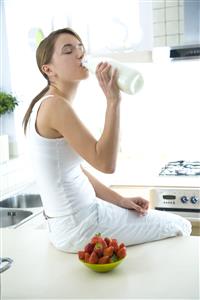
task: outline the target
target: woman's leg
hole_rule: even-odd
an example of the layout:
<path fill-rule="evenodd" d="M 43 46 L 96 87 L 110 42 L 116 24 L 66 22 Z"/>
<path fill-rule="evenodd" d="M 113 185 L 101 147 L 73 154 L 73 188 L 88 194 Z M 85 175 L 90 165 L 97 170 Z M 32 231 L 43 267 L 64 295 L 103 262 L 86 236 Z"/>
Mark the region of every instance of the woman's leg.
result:
<path fill-rule="evenodd" d="M 120 241 L 123 241 L 126 245 L 130 245 L 144 243 L 162 239 L 175 236 L 189 236 L 191 233 L 191 223 L 184 218 L 175 214 L 151 209 L 148 211 L 147 215 L 143 216 L 139 216 L 134 210 L 129 210 L 118 207 L 111 204 L 103 203 L 99 203 L 99 230 L 103 236 L 107 236 L 111 237 L 116 238 Z"/>

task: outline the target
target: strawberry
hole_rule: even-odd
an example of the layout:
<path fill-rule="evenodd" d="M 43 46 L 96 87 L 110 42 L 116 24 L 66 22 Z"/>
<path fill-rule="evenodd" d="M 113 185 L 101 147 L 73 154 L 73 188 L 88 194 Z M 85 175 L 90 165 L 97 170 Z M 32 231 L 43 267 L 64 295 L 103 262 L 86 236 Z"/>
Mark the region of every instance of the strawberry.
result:
<path fill-rule="evenodd" d="M 94 250 L 98 256 L 98 257 L 102 257 L 103 255 L 103 249 L 104 249 L 102 244 L 100 243 L 96 243 L 95 248 L 94 246 Z"/>
<path fill-rule="evenodd" d="M 89 243 L 85 246 L 84 251 L 90 254 L 93 252 L 94 246 L 92 243 Z"/>
<path fill-rule="evenodd" d="M 105 238 L 104 239 L 104 240 L 109 248 L 111 241 L 111 239 L 107 237 Z"/>
<path fill-rule="evenodd" d="M 85 251 L 78 251 L 78 253 L 79 259 L 84 260 L 85 258 Z"/>
<path fill-rule="evenodd" d="M 122 243 L 119 245 L 119 249 L 124 248 L 122 247 L 126 247 L 124 243 Z"/>
<path fill-rule="evenodd" d="M 90 254 L 86 252 L 85 254 L 85 258 L 84 260 L 87 264 L 89 262 Z"/>
<path fill-rule="evenodd" d="M 97 243 L 101 243 L 103 247 L 103 248 L 107 247 L 107 245 L 103 238 L 102 238 L 100 233 L 97 234 L 92 238 L 91 243 L 96 245 Z"/>
<path fill-rule="evenodd" d="M 101 242 L 99 240 L 99 243 L 101 243 L 103 247 L 104 248 L 102 249 L 107 248 L 107 244 L 104 240 L 103 238 Z"/>
<path fill-rule="evenodd" d="M 92 237 L 90 242 L 84 247 L 83 251 L 78 251 L 78 256 L 80 260 L 82 260 L 87 263 L 96 264 L 105 264 L 115 262 L 125 257 L 126 255 L 126 247 L 124 243 L 120 243 L 119 246 L 117 239 L 108 238 L 108 237 L 102 238 L 101 233 L 97 233 L 96 235 Z"/>
<path fill-rule="evenodd" d="M 89 263 L 93 264 L 97 264 L 98 262 L 98 257 L 95 251 L 94 250 L 90 256 L 89 261 Z"/>
<path fill-rule="evenodd" d="M 101 233 L 97 233 L 91 240 L 91 243 L 94 244 L 98 243 L 102 238 L 101 237 Z"/>
<path fill-rule="evenodd" d="M 112 239 L 110 245 L 111 246 L 115 247 L 114 248 L 114 250 L 117 254 L 118 248 L 119 248 L 118 243 L 116 239 Z"/>
<path fill-rule="evenodd" d="M 105 264 L 109 263 L 109 256 L 104 256 L 100 258 L 99 259 L 98 264 Z"/>
<path fill-rule="evenodd" d="M 113 246 L 109 246 L 111 247 L 104 248 L 103 253 L 104 256 L 108 256 L 111 257 L 112 256 L 114 251 L 114 247 Z"/>
<path fill-rule="evenodd" d="M 120 259 L 124 258 L 126 255 L 126 248 L 124 247 L 122 248 L 120 248 L 117 252 L 117 257 Z"/>

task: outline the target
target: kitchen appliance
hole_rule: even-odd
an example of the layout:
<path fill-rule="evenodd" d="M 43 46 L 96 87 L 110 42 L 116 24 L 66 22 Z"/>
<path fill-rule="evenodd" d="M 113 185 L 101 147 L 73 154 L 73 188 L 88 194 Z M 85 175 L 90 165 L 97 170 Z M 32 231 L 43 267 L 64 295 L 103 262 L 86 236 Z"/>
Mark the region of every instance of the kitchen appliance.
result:
<path fill-rule="evenodd" d="M 181 46 L 172 47 L 171 46 L 169 55 L 171 59 L 189 59 L 200 58 L 200 45 L 183 45 Z"/>
<path fill-rule="evenodd" d="M 150 192 L 151 205 L 153 209 L 172 212 L 187 218 L 188 219 L 192 221 L 194 220 L 196 221 L 200 221 L 200 188 L 177 188 L 163 187 L 165 188 L 159 187 L 161 188 L 153 188 Z"/>
<path fill-rule="evenodd" d="M 200 176 L 200 161 L 192 161 L 178 160 L 180 161 L 175 161 L 169 162 L 162 168 L 159 174 L 161 176 Z"/>
<path fill-rule="evenodd" d="M 154 62 L 173 62 L 186 61 L 190 60 L 199 61 L 200 59 L 200 44 L 192 44 L 188 45 L 182 45 L 170 47 L 168 46 L 161 47 L 157 47 L 153 48 L 152 54 L 152 58 Z"/>

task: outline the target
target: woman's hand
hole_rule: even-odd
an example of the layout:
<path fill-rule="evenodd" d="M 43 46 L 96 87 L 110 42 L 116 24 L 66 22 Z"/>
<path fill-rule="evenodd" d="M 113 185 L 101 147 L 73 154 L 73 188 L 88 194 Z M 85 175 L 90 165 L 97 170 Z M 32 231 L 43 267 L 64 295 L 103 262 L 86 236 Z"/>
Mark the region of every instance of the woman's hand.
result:
<path fill-rule="evenodd" d="M 120 101 L 121 99 L 120 91 L 117 85 L 117 69 L 112 69 L 112 66 L 108 63 L 104 62 L 106 63 L 100 62 L 102 63 L 98 64 L 96 71 L 96 76 L 99 82 L 99 84 L 103 91 L 105 95 L 108 102 L 113 102 L 115 103 Z"/>
<path fill-rule="evenodd" d="M 140 216 L 143 216 L 147 214 L 149 206 L 149 201 L 148 201 L 141 197 L 122 197 L 122 200 L 120 202 L 120 206 L 128 209 L 132 209 L 136 211 Z"/>

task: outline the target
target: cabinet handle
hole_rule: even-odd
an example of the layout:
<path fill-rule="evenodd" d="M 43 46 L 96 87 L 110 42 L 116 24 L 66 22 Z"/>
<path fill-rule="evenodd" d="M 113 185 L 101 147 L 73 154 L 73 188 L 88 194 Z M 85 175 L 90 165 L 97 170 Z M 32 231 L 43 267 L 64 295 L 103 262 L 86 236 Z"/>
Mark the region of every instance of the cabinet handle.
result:
<path fill-rule="evenodd" d="M 4 258 L 0 258 L 0 273 L 4 272 L 5 271 L 10 268 L 13 261 L 11 258 L 6 257 Z M 4 266 L 3 265 L 4 262 L 7 262 Z"/>

